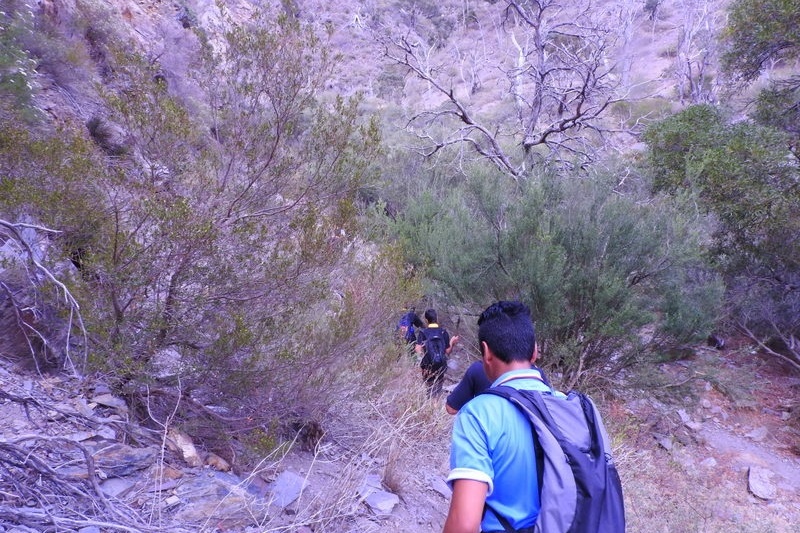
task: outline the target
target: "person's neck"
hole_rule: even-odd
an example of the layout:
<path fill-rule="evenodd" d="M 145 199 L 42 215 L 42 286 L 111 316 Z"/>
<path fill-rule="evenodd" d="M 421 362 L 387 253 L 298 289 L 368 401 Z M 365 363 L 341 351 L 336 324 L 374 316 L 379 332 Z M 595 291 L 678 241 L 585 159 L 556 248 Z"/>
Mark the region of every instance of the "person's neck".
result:
<path fill-rule="evenodd" d="M 530 362 L 516 361 L 512 361 L 509 363 L 502 363 L 496 370 L 497 373 L 492 379 L 493 382 L 503 375 L 507 373 L 512 371 L 526 369 L 530 369 Z"/>
<path fill-rule="evenodd" d="M 508 364 L 506 370 L 502 373 L 504 373 L 516 370 L 529 369 L 531 368 L 531 363 L 528 361 L 513 361 Z"/>

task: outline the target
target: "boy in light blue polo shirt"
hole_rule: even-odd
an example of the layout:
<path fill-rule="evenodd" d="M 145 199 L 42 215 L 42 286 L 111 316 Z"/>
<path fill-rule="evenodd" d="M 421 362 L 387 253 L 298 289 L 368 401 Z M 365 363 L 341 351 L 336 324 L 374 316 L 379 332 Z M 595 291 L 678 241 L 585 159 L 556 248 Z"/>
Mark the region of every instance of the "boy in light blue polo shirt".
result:
<path fill-rule="evenodd" d="M 474 533 L 478 531 L 505 531 L 496 515 L 503 516 L 515 530 L 534 526 L 540 509 L 537 465 L 530 423 L 510 402 L 503 398 L 491 395 L 481 395 L 472 400 L 459 411 L 453 428 L 450 463 L 452 468 L 447 480 L 453 488 L 452 500 L 444 528 L 444 533 Z M 543 382 L 541 374 L 530 366 L 531 355 L 536 349 L 534 328 L 528 307 L 521 303 L 501 301 L 491 305 L 480 315 L 478 337 L 482 351 L 484 370 L 495 386 L 505 385 L 524 390 L 552 390 Z M 484 503 L 490 508 L 484 514 Z"/>

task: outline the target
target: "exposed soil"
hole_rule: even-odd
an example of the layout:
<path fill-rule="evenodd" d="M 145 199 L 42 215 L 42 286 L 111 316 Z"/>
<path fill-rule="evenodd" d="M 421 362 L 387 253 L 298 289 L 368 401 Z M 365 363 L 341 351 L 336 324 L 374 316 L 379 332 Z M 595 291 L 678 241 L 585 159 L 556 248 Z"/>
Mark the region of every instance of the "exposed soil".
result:
<path fill-rule="evenodd" d="M 729 532 L 733 531 L 797 533 L 800 521 L 800 426 L 797 407 L 800 403 L 800 379 L 780 364 L 755 352 L 745 341 L 738 341 L 721 351 L 700 347 L 690 360 L 663 365 L 661 370 L 672 384 L 685 382 L 687 376 L 694 376 L 683 390 L 675 390 L 671 403 L 660 395 L 660 401 L 645 397 L 628 401 L 622 418 L 616 411 L 611 425 L 629 432 L 633 423 L 639 423 L 638 432 L 632 440 L 638 448 L 623 459 L 623 479 L 626 483 L 630 531 L 648 532 L 663 522 L 664 531 Z M 747 483 L 751 467 L 767 472 L 775 496 L 767 499 L 755 496 Z"/>

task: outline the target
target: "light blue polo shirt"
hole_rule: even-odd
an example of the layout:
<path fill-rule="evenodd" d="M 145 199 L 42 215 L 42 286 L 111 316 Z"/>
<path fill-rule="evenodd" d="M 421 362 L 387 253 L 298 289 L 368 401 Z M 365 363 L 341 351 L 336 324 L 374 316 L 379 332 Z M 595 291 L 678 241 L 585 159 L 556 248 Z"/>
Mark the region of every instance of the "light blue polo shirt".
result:
<path fill-rule="evenodd" d="M 451 470 L 447 480 L 468 479 L 486 482 L 488 487 L 487 503 L 511 523 L 514 530 L 533 526 L 540 510 L 537 469 L 531 426 L 522 413 L 506 399 L 492 395 L 479 395 L 470 401 L 458 412 L 453 428 L 450 461 Z M 540 373 L 534 369 L 522 369 L 504 373 L 491 386 L 507 385 L 520 390 L 533 390 L 550 391 L 549 387 L 542 382 Z M 486 511 L 481 524 L 483 531 L 503 531 L 503 527 L 491 511 Z"/>

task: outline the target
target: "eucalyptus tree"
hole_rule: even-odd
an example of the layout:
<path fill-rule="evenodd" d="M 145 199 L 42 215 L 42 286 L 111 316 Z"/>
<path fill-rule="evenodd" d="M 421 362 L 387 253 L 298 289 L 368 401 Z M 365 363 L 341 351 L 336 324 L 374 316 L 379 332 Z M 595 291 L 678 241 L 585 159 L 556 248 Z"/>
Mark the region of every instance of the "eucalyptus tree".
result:
<path fill-rule="evenodd" d="M 770 354 L 800 369 L 800 267 L 798 263 L 798 210 L 800 206 L 798 187 L 800 159 L 800 78 L 796 71 L 800 54 L 800 5 L 794 0 L 736 0 L 730 4 L 728 24 L 722 37 L 726 50 L 721 58 L 723 67 L 731 77 L 746 86 L 756 81 L 766 71 L 770 72 L 768 86 L 760 91 L 750 114 L 752 119 L 766 128 L 749 127 L 744 124 L 727 126 L 729 154 L 720 158 L 729 167 L 732 160 L 740 171 L 730 176 L 737 190 L 746 194 L 731 194 L 729 206 L 715 202 L 733 234 L 744 238 L 733 239 L 737 253 L 733 253 L 735 279 L 733 297 L 736 325 Z M 720 189 L 714 196 L 722 196 Z"/>
<path fill-rule="evenodd" d="M 800 216 L 800 196 L 798 163 L 791 151 L 793 144 L 791 135 L 781 130 L 744 121 L 732 123 L 722 111 L 707 105 L 691 107 L 650 127 L 643 137 L 649 147 L 649 162 L 658 188 L 679 196 L 689 194 L 696 198 L 700 207 L 716 221 L 710 252 L 716 264 L 725 275 L 728 286 L 728 316 L 732 324 L 778 358 L 800 370 L 800 261 Z"/>
<path fill-rule="evenodd" d="M 768 70 L 772 73 L 767 87 L 763 89 L 757 99 L 753 118 L 764 124 L 775 126 L 792 134 L 796 140 L 800 138 L 800 77 L 797 73 L 797 62 L 800 57 L 800 6 L 794 0 L 736 0 L 730 5 L 728 23 L 723 34 L 724 52 L 722 56 L 722 66 L 734 79 L 746 84 L 752 83 Z M 798 157 L 797 140 L 792 151 Z"/>
<path fill-rule="evenodd" d="M 800 8 L 793 0 L 736 0 L 729 6 L 729 21 L 724 35 L 727 48 L 723 56 L 723 65 L 730 71 L 749 81 L 756 79 L 763 71 L 781 61 L 790 61 L 800 55 Z"/>

